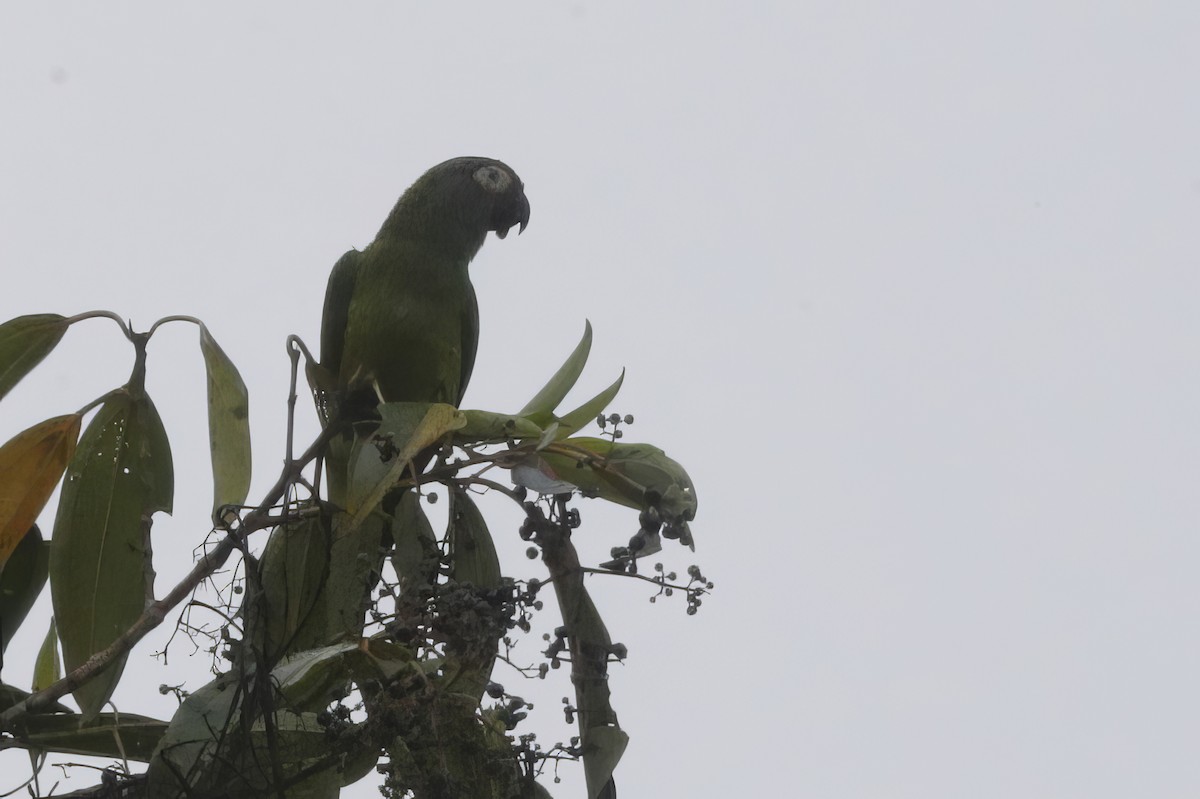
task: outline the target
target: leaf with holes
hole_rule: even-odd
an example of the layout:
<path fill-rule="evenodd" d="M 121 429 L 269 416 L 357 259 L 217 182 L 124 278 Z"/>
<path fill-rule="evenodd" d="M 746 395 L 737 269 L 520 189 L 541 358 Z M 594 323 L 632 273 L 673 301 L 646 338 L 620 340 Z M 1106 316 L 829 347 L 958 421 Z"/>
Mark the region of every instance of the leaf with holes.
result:
<path fill-rule="evenodd" d="M 65 477 L 51 544 L 50 573 L 52 600 L 67 671 L 72 671 L 96 653 L 108 647 L 140 616 L 151 593 L 153 576 L 149 535 L 152 514 L 171 511 L 173 478 L 170 450 L 160 417 L 148 396 L 119 392 L 103 405 L 84 433 Z M 94 718 L 113 691 L 124 667 L 124 658 L 120 659 L 74 692 L 86 722 Z"/>

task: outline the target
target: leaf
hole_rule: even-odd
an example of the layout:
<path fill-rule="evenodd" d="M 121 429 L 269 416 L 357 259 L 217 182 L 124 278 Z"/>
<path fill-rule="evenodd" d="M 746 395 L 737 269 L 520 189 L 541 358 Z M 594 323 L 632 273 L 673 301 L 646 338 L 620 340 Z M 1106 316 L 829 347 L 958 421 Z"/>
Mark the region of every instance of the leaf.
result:
<path fill-rule="evenodd" d="M 225 674 L 197 689 L 180 705 L 154 751 L 147 770 L 146 795 L 154 797 L 177 797 L 192 794 L 206 795 L 218 783 L 221 763 L 218 757 L 216 736 L 222 736 L 226 730 L 235 731 L 240 727 L 240 706 L 241 690 L 235 675 Z"/>
<path fill-rule="evenodd" d="M 118 392 L 102 406 L 85 431 L 64 480 L 51 546 L 50 576 L 53 605 L 67 671 L 72 671 L 94 654 L 106 648 L 140 616 L 151 593 L 153 576 L 149 538 L 151 518 L 156 511 L 171 512 L 173 477 L 169 445 L 159 416 L 149 396 Z M 94 718 L 114 690 L 124 665 L 123 657 L 73 693 L 86 721 Z"/>
<path fill-rule="evenodd" d="M 210 446 L 214 484 L 214 514 L 222 505 L 241 505 L 248 494 L 251 478 L 251 449 L 249 427 L 248 391 L 237 369 L 211 335 L 205 325 L 200 325 L 200 344 L 206 368 Z"/>
<path fill-rule="evenodd" d="M 27 715 L 22 718 L 16 736 L 16 744 L 24 748 L 76 755 L 124 759 L 147 762 L 168 727 L 167 722 L 134 714 L 101 713 L 90 722 L 81 722 L 81 716 L 73 713 Z"/>
<path fill-rule="evenodd" d="M 503 414 L 478 410 L 465 410 L 461 412 L 466 419 L 464 427 L 454 433 L 454 442 L 473 444 L 496 443 L 527 438 L 536 438 L 542 435 L 542 429 L 531 421 L 519 415 Z"/>
<path fill-rule="evenodd" d="M 376 584 L 382 571 L 386 554 L 384 544 L 391 518 L 378 509 L 363 518 L 362 522 L 353 526 L 338 523 L 348 520 L 346 516 L 335 519 L 329 557 L 329 567 L 325 585 L 314 609 L 314 618 L 320 620 L 319 635 L 312 643 L 320 644 L 346 637 L 359 638 L 362 634 L 366 612 L 371 603 L 371 590 Z"/>
<path fill-rule="evenodd" d="M 539 439 L 535 447 L 535 451 L 540 451 L 544 449 L 559 437 L 559 432 L 560 426 L 559 422 L 555 421 L 547 425 L 542 435 Z"/>
<path fill-rule="evenodd" d="M 31 696 L 29 692 L 11 685 L 0 683 L 0 711 L 8 710 Z M 46 712 L 63 713 L 72 713 L 71 709 L 59 702 L 53 702 L 46 708 Z"/>
<path fill-rule="evenodd" d="M 251 721 L 243 716 L 243 691 L 234 675 L 225 674 L 195 691 L 179 708 L 154 753 L 147 771 L 146 795 L 155 799 L 220 796 L 232 799 L 283 796 L 285 791 L 271 789 L 276 766 L 285 782 L 329 755 L 329 738 L 313 713 L 296 713 L 278 707 L 274 718 L 277 748 L 272 752 L 261 717 Z M 340 781 L 337 760 L 285 789 L 288 799 L 336 798 Z"/>
<path fill-rule="evenodd" d="M 498 588 L 501 584 L 501 571 L 495 546 L 486 522 L 474 501 L 465 489 L 456 488 L 450 491 L 450 506 L 447 536 L 451 558 L 451 577 L 461 583 L 468 583 L 478 588 Z"/>
<path fill-rule="evenodd" d="M 48 575 L 49 545 L 45 542 L 37 525 L 32 525 L 14 550 L 0 575 L 0 649 L 0 655 L 5 651 L 44 587 Z"/>
<path fill-rule="evenodd" d="M 420 665 L 411 651 L 399 645 L 385 640 L 359 639 L 295 653 L 276 666 L 271 673 L 272 681 L 289 707 L 295 711 L 321 710 L 332 701 L 345 695 L 345 687 L 353 679 L 356 683 L 391 681 L 403 672 L 416 673 L 420 671 Z"/>
<path fill-rule="evenodd" d="M 357 683 L 361 684 L 372 680 L 376 681 L 395 682 L 402 673 L 418 674 L 424 671 L 436 670 L 439 664 L 439 657 L 427 657 L 419 662 L 411 650 L 397 643 L 381 638 L 373 638 L 365 640 L 365 649 L 362 645 L 350 660 L 352 672 Z"/>
<path fill-rule="evenodd" d="M 408 491 L 401 496 L 394 514 L 391 532 L 394 546 L 392 550 L 391 561 L 398 578 L 401 593 L 414 595 L 424 586 L 432 586 L 437 577 L 438 565 L 438 554 L 436 537 L 427 516 L 421 506 L 420 497 L 416 492 Z"/>
<path fill-rule="evenodd" d="M 308 649 L 324 638 L 324 622 L 313 617 L 329 568 L 330 536 L 328 516 L 322 514 L 307 515 L 297 523 L 281 525 L 272 531 L 261 559 L 261 582 L 265 607 L 261 623 L 265 626 L 261 638 L 263 650 L 270 662 L 289 650 Z"/>
<path fill-rule="evenodd" d="M 625 375 L 623 369 L 621 374 L 616 381 L 591 399 L 559 419 L 561 429 L 559 437 L 564 437 L 596 419 L 599 414 L 609 405 L 619 392 Z"/>
<path fill-rule="evenodd" d="M 502 586 L 501 570 L 493 538 L 480 511 L 465 489 L 455 488 L 450 491 L 450 504 L 447 537 L 450 560 L 450 578 L 463 586 L 473 586 L 478 601 L 488 603 L 491 590 Z M 459 666 L 458 672 L 448 683 L 455 692 L 471 696 L 476 705 L 481 700 L 490 677 L 498 649 L 500 633 L 492 635 L 477 630 L 474 634 L 462 636 L 465 642 L 448 644 L 446 652 Z"/>
<path fill-rule="evenodd" d="M 605 439 L 581 437 L 562 440 L 541 453 L 550 474 L 575 484 L 582 489 L 623 505 L 639 509 L 654 504 L 668 516 L 691 520 L 696 514 L 697 502 L 693 483 L 682 466 L 652 445 L 640 443 L 613 443 Z M 647 492 L 659 495 L 655 503 L 647 503 Z"/>
<path fill-rule="evenodd" d="M 338 799 L 342 783 L 338 761 L 325 762 L 323 768 L 278 792 L 269 789 L 273 782 L 270 741 L 262 720 L 256 720 L 250 739 L 250 746 L 238 753 L 243 761 L 235 778 L 239 784 L 248 778 L 253 784 L 253 788 L 231 791 L 231 799 L 259 799 L 266 796 L 284 796 L 288 799 Z M 282 710 L 277 712 L 274 722 L 276 729 L 276 740 L 282 776 L 286 782 L 305 769 L 322 763 L 329 754 L 329 736 L 318 721 L 316 713 L 298 713 Z"/>
<path fill-rule="evenodd" d="M 59 481 L 74 452 L 79 434 L 81 418 L 77 413 L 46 420 L 14 436 L 0 450 L 0 569 L 33 525 Z"/>
<path fill-rule="evenodd" d="M 51 618 L 48 631 L 40 648 L 35 661 L 32 685 L 32 691 L 37 692 L 45 689 L 59 680 L 62 676 L 61 662 L 58 651 L 58 640 L 56 626 L 53 616 Z"/>
<path fill-rule="evenodd" d="M 585 331 L 579 343 L 564 363 L 550 380 L 526 405 L 517 415 L 528 416 L 536 414 L 551 414 L 557 407 L 576 383 L 584 368 L 589 354 L 592 341 L 592 329 L 589 321 L 585 321 Z"/>
<path fill-rule="evenodd" d="M 18 317 L 0 325 L 0 398 L 2 398 L 58 344 L 69 324 L 66 318 L 56 314 L 38 314 Z"/>
<path fill-rule="evenodd" d="M 614 725 L 594 727 L 583 731 L 583 755 L 585 778 L 590 799 L 598 799 L 607 795 L 615 796 L 615 787 L 612 779 L 612 775 L 627 746 L 629 738 L 628 734 L 618 727 Z"/>
<path fill-rule="evenodd" d="M 272 681 L 290 708 L 297 711 L 319 710 L 325 707 L 334 699 L 346 694 L 345 686 L 350 682 L 351 674 L 345 655 L 359 650 L 359 643 L 355 641 L 310 649 L 290 655 L 271 671 Z"/>
<path fill-rule="evenodd" d="M 362 497 L 356 502 L 348 498 L 347 511 L 352 514 L 351 523 L 339 535 L 349 534 L 378 506 L 388 492 L 395 487 L 412 461 L 425 449 L 466 424 L 465 416 L 453 406 L 442 403 L 382 403 L 377 407 L 382 419 L 378 432 L 381 437 L 390 437 L 397 451 L 390 461 L 390 466 L 381 478 L 376 478 L 372 473 L 367 490 L 359 491 L 360 478 L 355 469 L 361 461 L 352 459 L 351 474 L 351 495 Z"/>

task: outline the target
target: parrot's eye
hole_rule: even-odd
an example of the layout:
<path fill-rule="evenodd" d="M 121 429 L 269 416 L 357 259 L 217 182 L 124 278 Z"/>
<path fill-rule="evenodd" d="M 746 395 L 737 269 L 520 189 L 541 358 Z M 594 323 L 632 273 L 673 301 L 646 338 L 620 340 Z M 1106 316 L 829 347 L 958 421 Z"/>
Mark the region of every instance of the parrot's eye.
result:
<path fill-rule="evenodd" d="M 507 171 L 495 166 L 484 166 L 475 171 L 473 175 L 474 180 L 486 190 L 493 193 L 501 193 L 508 189 L 512 182 L 512 177 Z"/>

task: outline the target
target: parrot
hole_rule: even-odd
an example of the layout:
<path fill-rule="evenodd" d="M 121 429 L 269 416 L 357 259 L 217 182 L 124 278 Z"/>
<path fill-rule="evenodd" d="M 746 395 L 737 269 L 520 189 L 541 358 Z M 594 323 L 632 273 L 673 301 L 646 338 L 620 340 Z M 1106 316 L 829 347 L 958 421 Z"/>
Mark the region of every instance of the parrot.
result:
<path fill-rule="evenodd" d="M 509 166 L 492 158 L 458 157 L 432 167 L 403 193 L 371 244 L 362 251 L 350 249 L 335 265 L 328 280 L 321 329 L 320 365 L 346 395 L 372 390 L 378 401 L 460 403 L 473 370 L 479 334 L 478 306 L 467 268 L 491 230 L 503 240 L 514 225 L 525 231 L 531 210 L 522 182 Z"/>
<path fill-rule="evenodd" d="M 373 435 L 379 418 L 376 406 L 382 402 L 443 403 L 459 406 L 473 370 L 479 335 L 478 305 L 467 268 L 491 231 L 503 240 L 515 225 L 521 233 L 529 223 L 530 207 L 522 182 L 513 169 L 495 158 L 458 157 L 431 167 L 402 194 L 372 242 L 362 250 L 350 249 L 335 263 L 328 280 L 321 323 L 319 363 L 309 363 L 308 374 L 322 425 L 338 425 L 325 449 L 328 509 L 333 513 L 327 525 L 275 529 L 268 541 L 260 576 L 270 607 L 263 616 L 270 655 L 283 655 L 361 633 L 369 590 L 382 563 L 381 544 L 412 533 L 393 517 L 406 492 L 396 492 L 368 522 L 344 527 L 350 487 L 349 460 L 355 444 Z M 432 457 L 433 449 L 420 455 L 410 467 L 420 472 Z"/>
<path fill-rule="evenodd" d="M 503 240 L 514 225 L 523 233 L 529 221 L 530 205 L 521 180 L 510 166 L 489 157 L 458 157 L 433 166 L 403 193 L 371 244 L 361 251 L 351 249 L 335 263 L 327 284 L 320 339 L 320 368 L 335 387 L 324 414 L 328 423 L 332 408 L 338 408 L 345 423 L 369 417 L 377 402 L 441 402 L 459 406 L 473 370 L 479 335 L 478 305 L 467 268 L 491 230 Z M 330 502 L 340 505 L 345 464 L 335 456 L 329 460 Z"/>

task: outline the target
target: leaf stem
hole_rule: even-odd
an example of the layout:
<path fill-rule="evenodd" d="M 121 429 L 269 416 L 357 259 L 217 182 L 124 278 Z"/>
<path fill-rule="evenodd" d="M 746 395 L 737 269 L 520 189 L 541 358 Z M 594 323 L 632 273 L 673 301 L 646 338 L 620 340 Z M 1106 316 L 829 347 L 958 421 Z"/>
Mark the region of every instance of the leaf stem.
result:
<path fill-rule="evenodd" d="M 93 318 L 107 318 L 113 320 L 120 328 L 124 336 L 131 339 L 133 335 L 129 327 L 123 319 L 114 312 L 103 310 L 95 310 L 77 314 L 66 319 L 67 325 Z"/>

